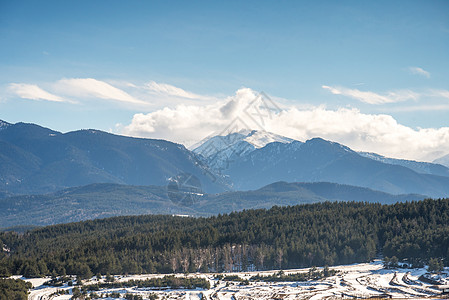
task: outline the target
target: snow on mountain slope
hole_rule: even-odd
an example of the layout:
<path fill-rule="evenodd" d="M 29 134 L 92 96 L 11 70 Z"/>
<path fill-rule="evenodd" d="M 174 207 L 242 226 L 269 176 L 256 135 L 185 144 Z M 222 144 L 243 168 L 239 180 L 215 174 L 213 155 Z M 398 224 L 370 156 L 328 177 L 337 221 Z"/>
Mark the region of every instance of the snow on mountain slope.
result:
<path fill-rule="evenodd" d="M 6 128 L 12 124 L 10 124 L 2 120 L 0 120 L 0 130 L 2 130 Z"/>
<path fill-rule="evenodd" d="M 228 168 L 230 163 L 243 156 L 255 150 L 263 147 L 270 143 L 277 142 L 286 144 L 294 141 L 294 140 L 286 137 L 264 131 L 252 130 L 248 130 L 244 129 L 227 135 L 220 135 L 205 139 L 198 146 L 193 149 L 194 152 L 203 156 L 211 168 L 218 170 L 223 170 Z"/>
<path fill-rule="evenodd" d="M 422 162 L 408 160 L 389 158 L 375 153 L 365 152 L 358 152 L 358 154 L 364 157 L 374 160 L 389 164 L 395 165 L 399 165 L 410 169 L 418 173 L 425 174 L 429 174 L 449 177 L 449 169 L 443 163 L 435 161 L 434 163 Z M 449 162 L 449 155 L 448 157 L 448 164 Z"/>

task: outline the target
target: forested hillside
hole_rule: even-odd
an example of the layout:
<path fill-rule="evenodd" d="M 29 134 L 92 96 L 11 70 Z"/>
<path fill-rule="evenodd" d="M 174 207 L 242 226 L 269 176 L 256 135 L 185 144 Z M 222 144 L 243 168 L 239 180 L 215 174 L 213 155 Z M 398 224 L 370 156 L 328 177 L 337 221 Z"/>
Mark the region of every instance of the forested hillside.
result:
<path fill-rule="evenodd" d="M 218 271 L 245 270 L 249 268 L 264 269 L 330 265 L 369 261 L 381 253 L 389 257 L 408 258 L 411 263 L 422 263 L 431 258 L 444 259 L 447 266 L 449 258 L 449 199 L 439 200 L 429 200 L 388 205 L 348 202 L 323 203 L 268 209 L 250 210 L 207 218 L 189 218 L 166 216 L 147 216 L 117 217 L 99 220 L 50 226 L 33 230 L 22 235 L 9 232 L 0 234 L 0 243 L 4 244 L 0 260 L 0 271 L 2 275 L 19 274 L 34 276 L 49 274 L 76 274 L 86 278 L 97 273 L 128 273 Z"/>

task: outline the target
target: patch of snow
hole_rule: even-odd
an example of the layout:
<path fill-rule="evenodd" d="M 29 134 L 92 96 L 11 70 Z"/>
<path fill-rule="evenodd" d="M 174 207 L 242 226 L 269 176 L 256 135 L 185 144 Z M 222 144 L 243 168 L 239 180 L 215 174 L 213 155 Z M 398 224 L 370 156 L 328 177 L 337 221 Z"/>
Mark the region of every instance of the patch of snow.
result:
<path fill-rule="evenodd" d="M 4 121 L 0 120 L 0 131 L 4 129 L 5 129 L 11 125 L 11 124 L 8 123 Z"/>
<path fill-rule="evenodd" d="M 23 281 L 29 282 L 34 286 L 32 287 L 37 287 L 41 286 L 47 281 L 51 279 L 50 277 L 38 278 L 26 278 L 22 277 L 19 279 L 25 280 Z"/>
<path fill-rule="evenodd" d="M 330 267 L 340 271 L 337 275 L 318 280 L 303 282 L 252 282 L 248 285 L 242 285 L 238 282 L 226 282 L 215 279 L 215 274 L 192 274 L 187 276 L 205 278 L 211 283 L 211 288 L 207 290 L 168 289 L 164 290 L 144 289 L 137 288 L 105 289 L 96 293 L 103 293 L 118 292 L 122 294 L 129 293 L 145 296 L 151 293 L 156 293 L 160 298 L 177 299 L 224 299 L 228 300 L 235 299 L 271 299 L 275 298 L 290 299 L 311 299 L 315 300 L 345 297 L 378 297 L 385 294 L 397 298 L 426 298 L 437 296 L 439 292 L 426 283 L 418 281 L 419 276 L 426 273 L 426 269 L 383 269 L 383 263 L 379 260 L 371 263 L 365 263 Z M 29 300 L 46 299 L 59 288 L 38 286 L 31 291 Z M 165 276 L 160 274 L 147 274 L 143 275 L 115 276 L 116 281 L 140 280 Z M 257 274 L 264 275 L 271 275 L 279 272 L 279 270 L 272 270 L 268 271 L 242 272 L 227 273 L 224 275 L 237 275 L 242 278 L 247 279 Z M 302 272 L 306 272 L 310 269 L 285 270 L 285 274 Z M 89 285 L 97 281 L 93 278 L 85 282 Z M 68 299 L 64 294 L 53 299 Z M 65 285 L 64 289 L 72 289 Z M 38 280 L 44 279 L 36 279 L 35 283 L 38 284 Z M 179 274 L 176 276 L 185 276 Z"/>
<path fill-rule="evenodd" d="M 294 140 L 289 138 L 268 132 L 264 131 L 258 131 L 254 130 L 245 137 L 244 140 L 245 141 L 251 144 L 257 149 L 257 148 L 261 148 L 272 142 L 278 142 L 286 144 L 293 142 Z"/>
<path fill-rule="evenodd" d="M 4 252 L 9 253 L 10 251 L 10 250 L 5 243 L 4 245 L 3 243 L 2 250 Z"/>

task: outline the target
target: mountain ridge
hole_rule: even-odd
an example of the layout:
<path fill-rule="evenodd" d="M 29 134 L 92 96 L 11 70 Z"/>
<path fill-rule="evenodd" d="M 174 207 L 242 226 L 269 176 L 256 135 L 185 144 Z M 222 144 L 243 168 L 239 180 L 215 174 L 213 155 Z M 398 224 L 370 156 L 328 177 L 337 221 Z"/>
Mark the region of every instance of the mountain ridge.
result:
<path fill-rule="evenodd" d="M 449 168 L 449 154 L 445 155 L 433 161 L 433 163 L 435 163 L 440 164 Z"/>
<path fill-rule="evenodd" d="M 436 175 L 449 177 L 449 168 L 443 164 L 437 163 L 435 161 L 431 163 L 427 162 L 423 162 L 411 160 L 399 159 L 391 158 L 380 155 L 375 153 L 369 152 L 357 152 L 362 156 L 386 163 L 403 166 L 413 170 L 418 173 Z"/>
<path fill-rule="evenodd" d="M 46 193 L 69 187 L 85 185 L 90 183 L 107 182 L 112 183 L 146 185 L 154 184 L 159 185 L 167 184 L 169 178 L 180 173 L 190 173 L 200 178 L 204 189 L 211 192 L 219 192 L 227 189 L 221 177 L 215 173 L 191 152 L 182 145 L 163 140 L 145 139 L 116 135 L 93 129 L 73 131 L 66 133 L 62 133 L 33 124 L 19 123 L 10 125 L 0 131 L 0 190 L 7 192 L 19 194 L 27 194 Z"/>
<path fill-rule="evenodd" d="M 289 144 L 271 143 L 244 156 L 239 157 L 231 163 L 228 169 L 222 173 L 233 179 L 235 189 L 256 189 L 275 181 L 300 182 L 312 182 L 323 181 L 365 187 L 394 194 L 414 193 L 423 194 L 438 198 L 449 195 L 449 177 L 418 173 L 406 167 L 385 163 L 361 156 L 356 152 L 345 146 L 335 142 L 330 142 L 320 138 L 315 138 L 302 143 L 293 142 Z"/>

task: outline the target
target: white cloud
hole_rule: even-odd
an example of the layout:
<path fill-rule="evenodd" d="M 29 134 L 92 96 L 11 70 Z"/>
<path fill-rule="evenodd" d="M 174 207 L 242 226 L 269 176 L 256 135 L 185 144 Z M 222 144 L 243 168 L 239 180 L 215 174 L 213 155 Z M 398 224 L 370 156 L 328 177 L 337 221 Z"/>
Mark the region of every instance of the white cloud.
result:
<path fill-rule="evenodd" d="M 409 67 L 409 70 L 412 74 L 419 75 L 423 76 L 427 78 L 430 78 L 430 73 L 427 71 L 419 67 Z"/>
<path fill-rule="evenodd" d="M 321 88 L 329 90 L 332 94 L 339 95 L 347 96 L 358 100 L 365 103 L 372 104 L 383 104 L 400 102 L 410 100 L 417 100 L 420 96 L 420 94 L 410 90 L 403 90 L 393 91 L 389 92 L 384 95 L 369 91 L 361 91 L 357 89 L 352 89 L 341 87 L 335 87 L 324 85 Z"/>
<path fill-rule="evenodd" d="M 139 137 L 162 138 L 185 144 L 189 146 L 208 136 L 217 134 L 230 128 L 241 129 L 245 126 L 250 129 L 261 129 L 303 141 L 315 137 L 320 137 L 347 145 L 355 150 L 376 152 L 380 154 L 392 157 L 431 161 L 445 153 L 440 150 L 449 149 L 449 127 L 435 129 L 429 128 L 415 129 L 399 124 L 392 116 L 383 114 L 363 114 L 359 110 L 342 108 L 337 110 L 329 110 L 322 106 L 305 109 L 300 109 L 295 106 L 283 106 L 282 111 L 275 111 L 260 100 L 254 101 L 256 93 L 249 89 L 241 89 L 232 97 L 207 105 L 180 105 L 174 108 L 164 108 L 148 114 L 135 114 L 130 124 L 121 128 L 121 133 Z"/>
<path fill-rule="evenodd" d="M 149 104 L 132 96 L 126 92 L 111 85 L 103 81 L 91 78 L 74 78 L 70 79 L 62 79 L 55 83 L 54 89 L 62 93 L 67 94 L 71 96 L 83 98 L 82 97 L 96 98 L 112 100 L 133 104 L 145 105 Z"/>
<path fill-rule="evenodd" d="M 126 104 L 125 108 L 130 109 L 155 109 L 167 106 L 173 107 L 188 100 L 190 104 L 204 104 L 218 99 L 210 96 L 196 94 L 182 89 L 173 85 L 151 81 L 145 84 L 136 84 L 124 81 L 114 81 L 112 80 L 104 81 L 92 78 L 64 78 L 55 82 L 47 82 L 45 86 L 49 88 L 45 90 L 35 84 L 13 83 L 9 84 L 9 89 L 13 94 L 21 97 L 30 99 L 76 103 L 85 103 L 94 100 L 106 100 L 110 103 L 104 105 L 113 105 L 119 103 Z"/>
<path fill-rule="evenodd" d="M 178 97 L 190 99 L 202 99 L 207 97 L 190 92 L 186 91 L 182 89 L 169 84 L 162 83 L 158 83 L 154 81 L 151 81 L 145 85 L 145 88 L 151 92 L 149 93 L 153 93 L 159 95 L 175 97 Z"/>
<path fill-rule="evenodd" d="M 38 86 L 33 84 L 15 83 L 10 83 L 9 86 L 9 90 L 15 94 L 22 98 L 34 100 L 43 100 L 57 102 L 64 102 L 65 99 L 56 95 L 50 93 L 44 90 Z"/>

